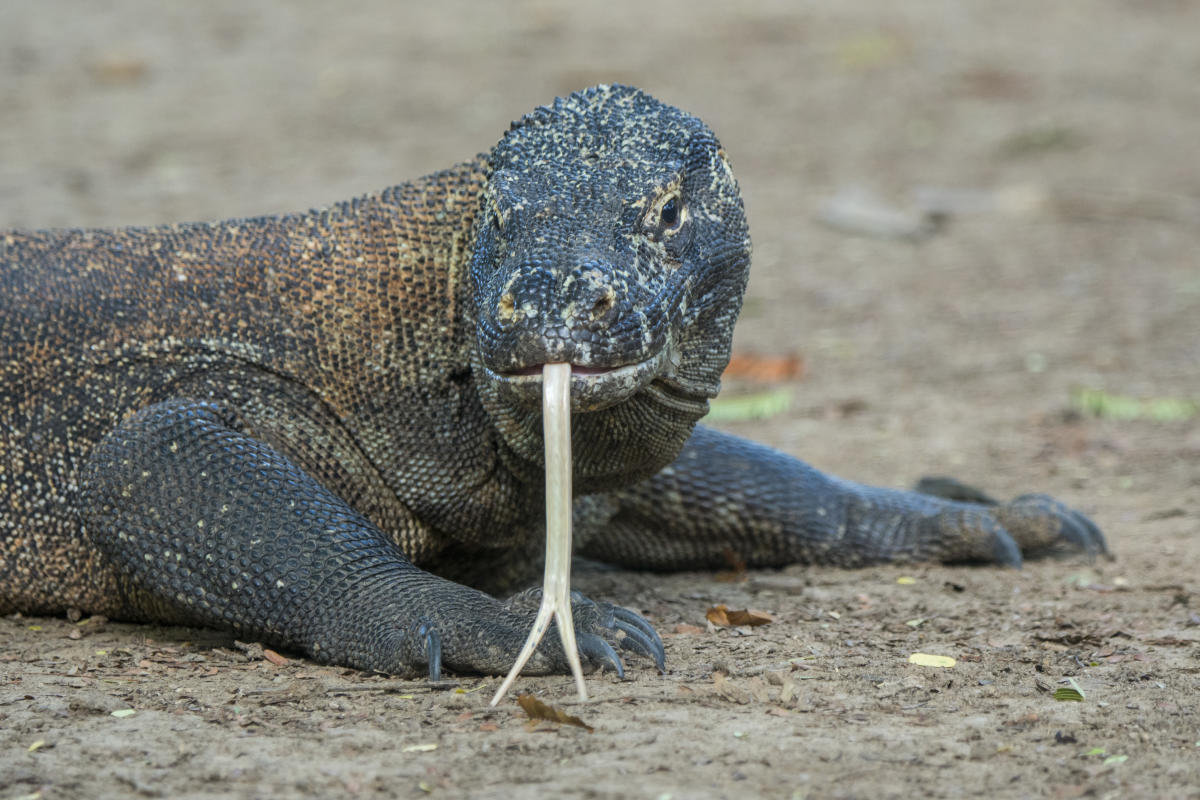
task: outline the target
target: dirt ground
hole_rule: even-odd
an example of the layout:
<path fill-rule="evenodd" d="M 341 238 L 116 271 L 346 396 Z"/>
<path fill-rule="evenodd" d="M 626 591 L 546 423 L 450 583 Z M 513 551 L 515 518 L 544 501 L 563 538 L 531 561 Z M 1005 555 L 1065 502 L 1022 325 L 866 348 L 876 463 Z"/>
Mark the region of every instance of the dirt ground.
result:
<path fill-rule="evenodd" d="M 950 473 L 1000 496 L 1046 490 L 1088 513 L 1106 531 L 1116 561 L 1033 562 L 1021 570 L 913 565 L 849 571 L 797 567 L 725 580 L 713 573 L 664 576 L 590 570 L 576 575 L 582 589 L 642 611 L 665 634 L 669 673 L 632 662 L 629 679 L 591 678 L 592 702 L 574 703 L 569 678 L 521 679 L 521 687 L 582 717 L 595 731 L 542 724 L 531 730 L 515 702 L 486 706 L 497 680 L 463 677 L 453 691 L 289 659 L 279 664 L 219 633 L 88 620 L 0 618 L 0 799 L 146 797 L 796 798 L 801 797 L 1200 797 L 1200 420 L 1200 47 L 1200 4 L 1180 0 L 972 3 L 779 3 L 462 4 L 225 2 L 4 3 L 0 44 L 0 228 L 140 224 L 298 210 L 384 187 L 486 150 L 513 118 L 557 95 L 601 80 L 633 83 L 708 120 L 726 145 L 743 188 L 756 245 L 754 273 L 737 341 L 740 352 L 803 357 L 804 377 L 784 384 L 791 407 L 764 419 L 721 423 L 851 479 L 904 487 L 924 473 Z M 858 187 L 894 209 L 938 210 L 946 221 L 902 236 L 871 236 L 821 223 L 829 202 Z M 715 603 L 770 612 L 775 622 L 755 629 L 711 628 L 704 614 Z M 1138 399 L 1097 415 L 1078 410 L 1079 389 Z M 951 669 L 908 664 L 916 652 L 955 657 Z M 1053 699 L 1070 678 L 1084 691 L 1082 703 Z M 760 389 L 731 380 L 733 393 Z"/>

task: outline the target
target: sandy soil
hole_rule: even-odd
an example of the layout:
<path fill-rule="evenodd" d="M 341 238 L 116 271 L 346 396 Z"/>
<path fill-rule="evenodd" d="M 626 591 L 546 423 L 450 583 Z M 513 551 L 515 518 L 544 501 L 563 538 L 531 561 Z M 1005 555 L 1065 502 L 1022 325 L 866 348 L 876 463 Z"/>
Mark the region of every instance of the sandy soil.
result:
<path fill-rule="evenodd" d="M 725 142 L 743 187 L 756 242 L 756 268 L 737 344 L 742 351 L 804 356 L 790 410 L 762 421 L 725 423 L 841 475 L 885 485 L 907 485 L 926 472 L 954 474 L 1001 496 L 1046 490 L 1089 513 L 1106 530 L 1117 560 L 1033 563 L 1022 571 L 921 565 L 852 571 L 795 568 L 726 582 L 711 574 L 660 576 L 594 571 L 578 576 L 584 590 L 642 610 L 666 634 L 669 674 L 633 663 L 629 680 L 592 678 L 593 702 L 574 704 L 569 678 L 523 679 L 522 687 L 581 716 L 595 730 L 527 724 L 515 703 L 486 707 L 494 679 L 466 678 L 452 691 L 288 659 L 281 665 L 214 632 L 62 619 L 0 618 L 0 797 L 845 797 L 1200 797 L 1200 425 L 1195 417 L 1108 419 L 1075 412 L 1071 393 L 1084 386 L 1138 398 L 1200 398 L 1200 5 L 1182 0 L 1069 3 L 777 3 L 735 13 L 733 3 L 488 4 L 294 3 L 8 3 L 0 37 L 0 227 L 139 224 L 275 212 L 323 204 L 431 171 L 489 147 L 512 118 L 562 92 L 607 79 L 634 83 L 707 119 Z M 907 239 L 854 236 L 816 222 L 825 201 L 856 185 L 903 209 L 918 190 L 941 189 L 951 217 L 934 235 Z M 768 610 L 776 621 L 755 629 L 709 628 L 704 613 L 714 603 Z M 949 670 L 908 664 L 914 651 L 956 657 Z M 1085 691 L 1084 702 L 1057 702 L 1051 694 L 1070 677 Z"/>

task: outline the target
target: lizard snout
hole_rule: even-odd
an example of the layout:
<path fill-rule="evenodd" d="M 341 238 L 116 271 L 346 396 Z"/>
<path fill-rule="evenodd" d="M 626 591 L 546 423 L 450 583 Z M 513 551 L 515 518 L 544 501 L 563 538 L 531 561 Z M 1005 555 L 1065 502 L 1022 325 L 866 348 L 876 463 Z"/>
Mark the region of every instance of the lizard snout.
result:
<path fill-rule="evenodd" d="M 556 322 L 571 327 L 580 327 L 592 331 L 603 329 L 617 320 L 622 309 L 612 269 L 595 264 L 588 264 L 573 270 L 561 280 L 556 280 L 552 270 L 539 267 L 519 275 L 499 297 L 495 310 L 495 319 L 499 328 L 505 331 L 517 328 L 527 321 Z"/>

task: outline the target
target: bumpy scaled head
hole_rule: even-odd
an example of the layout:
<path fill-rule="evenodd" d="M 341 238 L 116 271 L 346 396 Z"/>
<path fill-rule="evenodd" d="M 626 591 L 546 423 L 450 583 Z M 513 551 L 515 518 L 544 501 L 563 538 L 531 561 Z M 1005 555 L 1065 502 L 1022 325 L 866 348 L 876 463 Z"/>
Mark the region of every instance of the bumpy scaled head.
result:
<path fill-rule="evenodd" d="M 702 121 L 630 87 L 600 86 L 559 99 L 517 121 L 490 154 L 488 179 L 477 218 L 470 265 L 477 331 L 476 374 L 482 400 L 511 452 L 534 465 L 541 465 L 541 367 L 550 362 L 572 363 L 572 401 L 577 486 L 583 490 L 618 485 L 656 471 L 674 458 L 719 386 L 747 278 L 751 245 L 739 191 L 716 137 Z"/>

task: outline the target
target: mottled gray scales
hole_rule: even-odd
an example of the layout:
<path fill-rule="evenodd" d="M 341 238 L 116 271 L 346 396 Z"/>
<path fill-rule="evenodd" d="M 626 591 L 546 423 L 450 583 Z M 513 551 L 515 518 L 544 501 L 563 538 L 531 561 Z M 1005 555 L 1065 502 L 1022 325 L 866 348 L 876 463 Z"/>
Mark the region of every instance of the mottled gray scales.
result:
<path fill-rule="evenodd" d="M 327 661 L 390 672 L 505 671 L 523 638 L 537 599 L 523 592 L 504 603 L 483 592 L 506 591 L 537 574 L 543 521 L 540 367 L 549 361 L 571 362 L 578 550 L 626 566 L 665 569 L 722 567 L 731 551 L 755 567 L 805 562 L 852 566 L 895 558 L 1020 562 L 1022 551 L 1104 550 L 1103 538 L 1087 519 L 1043 495 L 995 504 L 866 487 L 829 476 L 768 448 L 696 426 L 719 387 L 749 270 L 750 240 L 737 183 L 714 135 L 702 122 L 633 88 L 596 86 L 521 118 L 490 152 L 451 169 L 356 200 L 302 214 L 146 229 L 0 233 L 0 612 L 58 613 L 70 608 L 124 618 L 189 622 L 226 628 Z M 575 614 L 582 654 L 591 665 L 619 666 L 612 646 L 660 660 L 663 648 L 651 626 L 632 612 L 580 598 Z M 562 647 L 552 635 L 531 664 L 533 672 L 565 669 Z"/>

